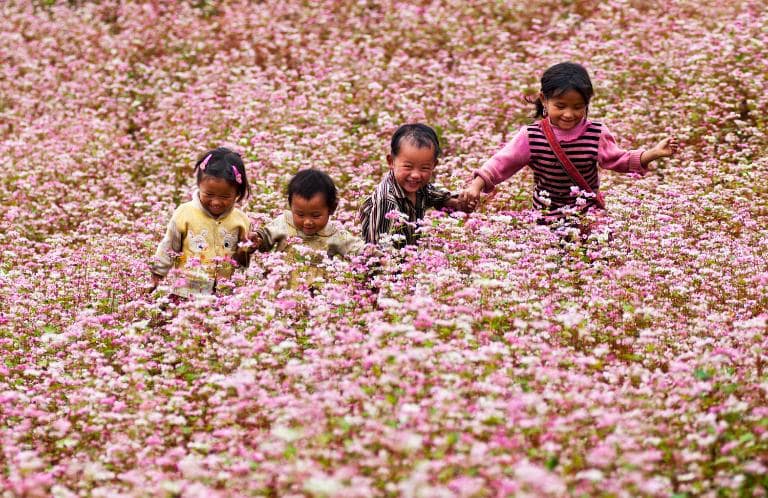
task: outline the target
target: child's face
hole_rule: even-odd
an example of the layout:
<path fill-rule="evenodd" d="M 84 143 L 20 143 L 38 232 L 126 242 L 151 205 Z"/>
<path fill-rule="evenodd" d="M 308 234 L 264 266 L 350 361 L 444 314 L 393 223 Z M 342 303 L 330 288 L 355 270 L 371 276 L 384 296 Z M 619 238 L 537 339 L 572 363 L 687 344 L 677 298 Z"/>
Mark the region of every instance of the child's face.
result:
<path fill-rule="evenodd" d="M 543 94 L 539 95 L 552 125 L 564 130 L 568 130 L 573 128 L 582 121 L 586 114 L 587 105 L 580 93 L 575 90 L 568 90 L 562 94 L 546 99 Z"/>
<path fill-rule="evenodd" d="M 321 193 L 317 193 L 312 198 L 308 199 L 293 193 L 290 203 L 290 207 L 292 214 L 293 222 L 296 227 L 308 235 L 313 235 L 319 232 L 328 224 L 332 211 L 328 205 L 325 195 Z"/>
<path fill-rule="evenodd" d="M 400 150 L 397 156 L 393 157 L 388 155 L 387 160 L 398 184 L 410 197 L 414 197 L 417 191 L 429 183 L 436 165 L 435 152 L 433 147 L 421 147 L 409 140 L 405 140 L 400 145 Z"/>
<path fill-rule="evenodd" d="M 235 203 L 237 195 L 237 190 L 233 185 L 224 179 L 210 176 L 204 176 L 198 184 L 199 192 L 199 197 L 202 205 L 212 214 L 216 216 L 220 215 L 232 208 Z"/>

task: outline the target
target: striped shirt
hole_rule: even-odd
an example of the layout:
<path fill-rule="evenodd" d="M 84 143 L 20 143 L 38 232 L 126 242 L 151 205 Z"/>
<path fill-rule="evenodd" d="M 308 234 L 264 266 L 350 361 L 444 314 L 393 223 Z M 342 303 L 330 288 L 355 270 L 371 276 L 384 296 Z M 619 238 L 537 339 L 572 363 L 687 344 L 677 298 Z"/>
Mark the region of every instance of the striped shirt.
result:
<path fill-rule="evenodd" d="M 486 192 L 490 192 L 494 186 L 508 178 L 527 165 L 533 170 L 534 180 L 533 204 L 537 209 L 554 211 L 566 206 L 573 206 L 579 198 L 572 196 L 572 189 L 578 186 L 555 157 L 538 123 L 521 128 L 509 144 L 496 154 L 474 173 L 484 179 Z M 643 175 L 648 171 L 640 163 L 641 150 L 626 151 L 618 147 L 613 136 L 605 125 L 585 119 L 571 130 L 563 130 L 553 127 L 557 139 L 566 154 L 595 192 L 599 191 L 599 177 L 597 167 L 624 173 L 633 172 Z"/>
<path fill-rule="evenodd" d="M 360 209 L 359 220 L 362 226 L 362 235 L 367 243 L 378 243 L 382 234 L 402 235 L 400 242 L 396 241 L 395 246 L 400 247 L 417 243 L 418 238 L 416 231 L 418 220 L 423 219 L 426 211 L 429 207 L 440 208 L 451 198 L 451 193 L 430 183 L 416 192 L 416 204 L 411 202 L 406 193 L 396 181 L 393 172 L 389 171 L 377 187 L 373 194 L 366 199 Z M 402 222 L 397 222 L 385 216 L 392 211 L 402 213 Z"/>

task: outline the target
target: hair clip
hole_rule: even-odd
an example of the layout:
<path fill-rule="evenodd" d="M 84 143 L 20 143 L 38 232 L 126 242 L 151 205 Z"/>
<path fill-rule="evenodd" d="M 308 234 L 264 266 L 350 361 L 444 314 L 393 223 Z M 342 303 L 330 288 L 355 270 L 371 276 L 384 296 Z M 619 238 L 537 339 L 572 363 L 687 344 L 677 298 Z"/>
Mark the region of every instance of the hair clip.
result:
<path fill-rule="evenodd" d="M 201 171 L 205 171 L 207 165 L 212 156 L 212 154 L 208 154 L 203 160 L 200 164 L 199 168 Z"/>
<path fill-rule="evenodd" d="M 240 173 L 235 165 L 233 165 L 231 166 L 235 177 L 235 180 L 237 184 L 242 184 L 242 177 Z"/>

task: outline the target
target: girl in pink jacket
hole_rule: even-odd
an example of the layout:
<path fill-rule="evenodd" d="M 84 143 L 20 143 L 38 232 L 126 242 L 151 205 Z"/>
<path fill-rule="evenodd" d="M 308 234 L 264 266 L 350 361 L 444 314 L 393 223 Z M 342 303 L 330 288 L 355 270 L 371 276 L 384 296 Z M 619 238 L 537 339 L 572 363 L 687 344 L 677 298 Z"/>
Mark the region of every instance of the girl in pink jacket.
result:
<path fill-rule="evenodd" d="M 599 190 L 598 166 L 615 172 L 645 174 L 650 163 L 658 158 L 670 156 L 678 149 L 678 141 L 672 137 L 667 137 L 652 148 L 645 150 L 622 150 L 605 124 L 587 119 L 589 101 L 594 94 L 589 75 L 583 66 L 568 61 L 553 66 L 546 70 L 541 79 L 541 89 L 535 102 L 537 123 L 522 127 L 508 144 L 474 172 L 474 179 L 461 195 L 460 200 L 471 210 L 476 209 L 481 192 L 489 193 L 497 185 L 510 177 L 527 165 L 533 170 L 534 180 L 533 205 L 541 211 L 546 220 L 558 219 L 574 212 L 584 211 L 592 206 L 601 204 L 597 197 Z M 592 192 L 579 186 L 579 182 L 563 167 L 549 143 L 541 126 L 544 120 L 549 122 L 555 138 L 568 158 Z"/>

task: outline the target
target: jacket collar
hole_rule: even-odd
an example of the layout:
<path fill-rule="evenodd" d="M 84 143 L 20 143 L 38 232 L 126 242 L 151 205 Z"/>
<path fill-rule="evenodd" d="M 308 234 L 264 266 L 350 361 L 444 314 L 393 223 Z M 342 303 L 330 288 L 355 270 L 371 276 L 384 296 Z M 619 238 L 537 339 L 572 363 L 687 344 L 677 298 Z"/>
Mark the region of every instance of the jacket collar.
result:
<path fill-rule="evenodd" d="M 559 141 L 571 141 L 576 139 L 582 136 L 591 122 L 585 117 L 575 126 L 569 130 L 563 130 L 553 125 L 552 126 L 555 136 Z M 542 119 L 550 119 L 546 117 Z"/>

